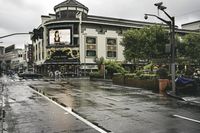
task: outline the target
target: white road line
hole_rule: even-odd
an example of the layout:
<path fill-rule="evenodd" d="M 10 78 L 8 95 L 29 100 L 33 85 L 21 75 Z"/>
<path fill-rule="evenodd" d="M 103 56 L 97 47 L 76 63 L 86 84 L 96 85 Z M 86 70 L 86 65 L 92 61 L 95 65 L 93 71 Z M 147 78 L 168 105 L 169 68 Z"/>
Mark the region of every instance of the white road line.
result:
<path fill-rule="evenodd" d="M 56 102 L 50 99 L 46 96 L 40 93 L 33 89 L 32 89 L 34 92 L 43 97 L 49 101 L 53 103 L 61 108 L 69 113 L 75 117 L 89 126 L 93 128 L 99 132 L 102 133 L 108 133 L 106 131 L 100 128 L 87 120 L 78 115 L 79 114 L 74 113 L 70 107 L 64 107 L 59 104 Z"/>
<path fill-rule="evenodd" d="M 193 119 L 182 116 L 178 115 L 172 115 L 175 117 L 179 118 L 190 121 L 197 123 L 199 123 L 200 125 L 200 121 L 198 120 Z"/>

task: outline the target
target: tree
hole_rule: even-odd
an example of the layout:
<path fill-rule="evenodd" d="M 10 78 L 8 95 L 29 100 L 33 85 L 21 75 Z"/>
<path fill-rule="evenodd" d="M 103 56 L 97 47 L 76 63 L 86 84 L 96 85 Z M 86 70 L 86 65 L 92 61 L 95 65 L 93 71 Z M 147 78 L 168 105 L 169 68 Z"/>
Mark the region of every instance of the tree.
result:
<path fill-rule="evenodd" d="M 169 36 L 168 32 L 161 26 L 156 25 L 152 26 L 151 26 L 140 29 L 131 29 L 124 33 L 124 36 L 122 40 L 121 45 L 124 46 L 124 54 L 125 58 L 129 61 L 134 61 L 137 59 L 148 59 L 150 60 L 156 58 L 162 58 L 168 56 L 165 52 L 165 48 L 167 43 L 169 43 Z"/>
<path fill-rule="evenodd" d="M 117 61 L 106 61 L 105 64 L 105 68 L 107 72 L 107 77 L 108 75 L 111 79 L 112 78 L 114 73 L 120 73 L 124 74 L 125 73 L 125 69 L 120 65 L 122 64 L 115 62 Z"/>
<path fill-rule="evenodd" d="M 104 57 L 99 57 L 101 58 L 96 58 L 95 61 L 97 64 L 99 71 L 101 68 L 101 67 L 104 63 Z"/>
<path fill-rule="evenodd" d="M 178 43 L 177 47 L 178 49 L 178 51 L 181 57 L 187 58 L 191 61 L 190 63 L 192 62 L 199 65 L 200 59 L 200 34 L 197 34 L 191 33 L 189 34 L 188 34 L 184 36 L 183 35 L 182 42 L 183 43 Z"/>
<path fill-rule="evenodd" d="M 95 58 L 95 61 L 98 67 L 99 74 L 102 76 L 103 74 L 104 76 L 104 70 L 105 72 L 104 66 L 105 68 L 104 64 L 105 60 L 104 62 L 104 57 L 99 57 L 101 58 Z"/>

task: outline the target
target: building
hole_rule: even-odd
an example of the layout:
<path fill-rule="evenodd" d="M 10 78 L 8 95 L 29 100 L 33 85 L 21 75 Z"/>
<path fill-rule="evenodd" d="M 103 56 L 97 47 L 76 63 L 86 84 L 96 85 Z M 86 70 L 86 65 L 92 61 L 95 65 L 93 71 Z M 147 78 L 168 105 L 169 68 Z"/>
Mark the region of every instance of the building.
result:
<path fill-rule="evenodd" d="M 0 56 L 4 55 L 5 51 L 5 48 L 2 46 L 0 46 Z"/>
<path fill-rule="evenodd" d="M 25 59 L 26 54 L 24 49 L 17 49 L 16 50 L 15 45 L 11 45 L 5 48 L 3 47 L 0 47 L 1 54 L 0 55 L 1 71 L 4 70 L 2 71 L 7 71 L 12 70 L 16 72 L 20 72 L 20 71 L 22 72 L 26 70 L 27 68 L 27 64 L 26 57 Z"/>
<path fill-rule="evenodd" d="M 182 24 L 182 27 L 183 29 L 192 30 L 200 31 L 200 20 L 199 20 L 197 21 L 196 21 L 188 23 Z"/>
<path fill-rule="evenodd" d="M 39 73 L 43 74 L 47 74 L 51 71 L 53 72 L 58 70 L 67 75 L 74 75 L 79 76 L 97 70 L 96 59 L 102 57 L 107 60 L 112 60 L 124 63 L 125 59 L 123 55 L 124 48 L 120 45 L 122 38 L 122 33 L 131 28 L 142 28 L 146 26 L 152 25 L 156 23 L 153 23 L 121 19 L 100 16 L 88 15 L 89 9 L 84 5 L 75 0 L 67 0 L 59 4 L 54 7 L 55 14 L 50 14 L 47 16 L 41 16 L 42 23 L 35 30 L 34 28 L 32 37 L 34 56 L 34 70 Z M 180 30 L 176 28 L 176 32 L 182 35 L 186 34 L 192 31 L 188 30 Z"/>
<path fill-rule="evenodd" d="M 27 66 L 27 71 L 29 71 L 33 72 L 34 70 L 33 71 L 34 67 L 34 57 L 33 59 L 34 55 L 33 46 L 32 44 L 27 44 L 26 46 L 25 44 L 24 53 L 24 60 L 26 60 Z"/>
<path fill-rule="evenodd" d="M 46 74 L 50 71 L 60 70 L 62 73 L 69 74 L 73 74 L 79 76 L 85 72 L 89 72 L 97 70 L 96 59 L 102 57 L 107 60 L 114 60 L 120 62 L 124 62 L 123 47 L 119 44 L 122 39 L 122 33 L 128 29 L 133 28 L 141 28 L 148 25 L 152 25 L 153 23 L 121 19 L 98 16 L 89 15 L 88 13 L 89 9 L 87 7 L 75 0 L 67 0 L 59 4 L 54 7 L 55 14 L 50 14 L 47 16 L 41 16 L 42 22 L 38 28 L 33 30 L 33 34 L 32 38 L 34 50 L 34 59 L 35 71 L 39 73 Z"/>
<path fill-rule="evenodd" d="M 0 76 L 2 72 L 5 68 L 5 63 L 4 59 L 5 47 L 1 46 L 0 47 Z"/>

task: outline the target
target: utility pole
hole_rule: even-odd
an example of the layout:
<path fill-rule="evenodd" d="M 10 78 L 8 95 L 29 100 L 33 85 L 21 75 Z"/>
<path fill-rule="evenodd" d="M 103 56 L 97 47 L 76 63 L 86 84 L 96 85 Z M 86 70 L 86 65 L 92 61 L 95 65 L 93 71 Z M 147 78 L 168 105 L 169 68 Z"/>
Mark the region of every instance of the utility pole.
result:
<path fill-rule="evenodd" d="M 171 52 L 172 58 L 171 56 L 172 60 L 171 65 L 172 65 L 171 67 L 172 71 L 171 69 L 172 79 L 172 90 L 174 94 L 175 95 L 176 95 L 176 91 L 175 76 L 176 71 L 175 68 L 175 18 L 173 17 L 171 17 L 172 23 L 172 41 L 171 48 L 172 46 L 171 50 L 172 48 L 172 54 Z"/>
<path fill-rule="evenodd" d="M 171 71 L 172 87 L 172 92 L 175 96 L 176 95 L 176 91 L 175 76 L 175 17 L 172 17 L 164 10 L 168 7 L 162 6 L 163 2 L 160 2 L 153 5 L 157 6 L 158 10 L 160 10 L 164 12 L 166 16 L 171 20 L 169 21 L 168 21 L 160 17 L 153 14 L 145 14 L 145 17 L 143 18 L 148 19 L 148 16 L 152 16 L 155 17 L 164 22 L 170 27 L 170 32 L 171 32 L 170 36 L 171 44 Z"/>
<path fill-rule="evenodd" d="M 81 48 L 83 45 L 83 51 L 84 49 L 83 53 L 84 63 L 84 76 L 86 76 L 86 64 L 85 57 L 86 59 L 85 52 L 85 46 L 83 42 L 82 41 L 82 30 L 81 32 L 82 26 L 82 13 L 80 10 L 78 13 L 77 11 L 76 18 L 80 19 L 79 20 L 79 51 L 80 55 L 79 53 L 80 57 L 79 56 L 81 62 Z"/>

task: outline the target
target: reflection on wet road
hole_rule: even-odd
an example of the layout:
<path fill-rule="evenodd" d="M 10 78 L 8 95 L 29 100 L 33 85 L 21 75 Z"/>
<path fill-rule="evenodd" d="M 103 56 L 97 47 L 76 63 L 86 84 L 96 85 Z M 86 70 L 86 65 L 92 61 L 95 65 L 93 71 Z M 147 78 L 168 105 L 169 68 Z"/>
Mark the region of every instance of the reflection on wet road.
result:
<path fill-rule="evenodd" d="M 128 133 L 132 132 L 137 133 L 144 133 L 148 132 L 157 133 L 167 133 L 171 132 L 176 133 L 185 132 L 196 133 L 200 132 L 200 124 L 184 120 L 173 117 L 174 113 L 175 114 L 186 116 L 195 119 L 200 120 L 200 108 L 198 107 L 186 105 L 174 99 L 155 94 L 149 91 L 138 88 L 125 87 L 114 85 L 110 83 L 100 82 L 92 82 L 88 80 L 84 79 L 70 79 L 67 81 L 62 82 L 58 82 L 50 81 L 52 82 L 36 81 L 29 81 L 29 84 L 40 90 L 44 93 L 49 96 L 55 97 L 57 101 L 71 107 L 82 116 L 90 121 L 99 125 L 110 131 L 118 133 Z"/>
<path fill-rule="evenodd" d="M 39 95 L 33 92 L 34 91 L 23 82 L 12 82 L 10 81 L 4 90 L 5 103 L 5 107 L 4 108 L 6 112 L 3 128 L 4 128 L 4 132 L 13 133 L 84 133 L 96 133 L 98 132 L 94 129 L 88 126 L 84 123 L 78 120 L 74 117 L 63 110 L 54 104 L 48 101 Z"/>

